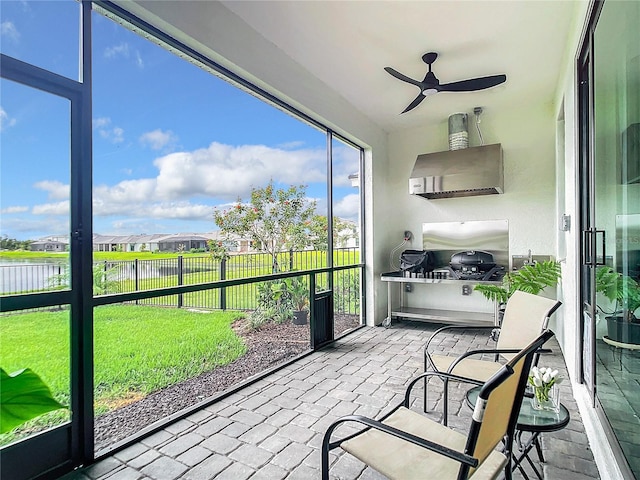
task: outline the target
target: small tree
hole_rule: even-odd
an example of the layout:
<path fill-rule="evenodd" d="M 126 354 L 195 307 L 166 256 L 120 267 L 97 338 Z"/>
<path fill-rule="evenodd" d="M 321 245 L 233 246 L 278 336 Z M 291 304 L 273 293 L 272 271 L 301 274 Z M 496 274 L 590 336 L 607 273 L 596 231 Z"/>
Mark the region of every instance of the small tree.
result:
<path fill-rule="evenodd" d="M 272 179 L 265 188 L 252 188 L 249 202 L 245 203 L 239 197 L 235 205 L 229 209 L 224 210 L 214 209 L 214 221 L 224 235 L 251 239 L 252 243 L 256 249 L 266 252 L 271 256 L 273 273 L 280 270 L 277 258 L 278 253 L 286 250 L 304 248 L 309 242 L 310 229 L 316 205 L 315 201 L 309 201 L 306 197 L 306 185 L 292 186 L 285 189 L 276 189 Z"/>
<path fill-rule="evenodd" d="M 321 215 L 315 215 L 309 223 L 310 235 L 310 242 L 315 250 L 327 250 L 328 246 L 328 223 L 327 216 Z M 357 228 L 355 224 L 337 217 L 333 217 L 333 242 L 334 248 L 340 247 L 341 242 L 347 242 L 353 238 L 357 238 Z"/>
<path fill-rule="evenodd" d="M 212 260 L 219 262 L 228 259 L 230 255 L 224 243 L 220 241 L 208 240 L 207 243 L 209 253 Z"/>

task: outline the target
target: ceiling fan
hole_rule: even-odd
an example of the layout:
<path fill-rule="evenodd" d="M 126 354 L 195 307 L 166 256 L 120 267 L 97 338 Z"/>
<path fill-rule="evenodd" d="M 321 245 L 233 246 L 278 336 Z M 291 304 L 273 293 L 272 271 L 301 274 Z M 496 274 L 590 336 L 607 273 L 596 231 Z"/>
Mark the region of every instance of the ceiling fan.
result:
<path fill-rule="evenodd" d="M 385 67 L 384 70 L 391 75 L 400 80 L 419 87 L 421 91 L 419 95 L 408 105 L 402 113 L 408 112 L 417 106 L 428 96 L 433 95 L 439 92 L 461 92 L 483 90 L 500 84 L 506 81 L 506 75 L 502 74 L 477 78 L 444 84 L 440 84 L 440 82 L 432 72 L 432 65 L 437 58 L 438 54 L 433 52 L 423 54 L 422 59 L 428 66 L 428 71 L 423 80 L 419 81 L 413 79 L 401 73 L 390 67 Z"/>

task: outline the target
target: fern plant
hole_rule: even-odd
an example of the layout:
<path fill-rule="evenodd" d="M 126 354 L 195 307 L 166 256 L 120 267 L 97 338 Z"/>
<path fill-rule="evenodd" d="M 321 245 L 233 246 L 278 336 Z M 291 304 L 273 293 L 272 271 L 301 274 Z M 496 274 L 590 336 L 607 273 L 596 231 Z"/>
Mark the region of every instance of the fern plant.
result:
<path fill-rule="evenodd" d="M 613 314 L 620 313 L 625 322 L 640 323 L 640 319 L 633 314 L 640 306 L 640 285 L 637 281 L 630 277 L 619 273 L 609 266 L 604 266 L 596 269 L 596 292 L 601 293 L 615 305 Z M 604 312 L 603 308 L 598 308 Z"/>
<path fill-rule="evenodd" d="M 547 287 L 552 287 L 558 284 L 561 277 L 561 268 L 559 262 L 551 260 L 523 266 L 518 271 L 508 273 L 504 276 L 502 285 L 492 285 L 482 284 L 476 285 L 474 289 L 483 294 L 488 300 L 495 301 L 499 303 L 506 303 L 511 295 L 518 290 L 533 294 L 537 294 Z"/>

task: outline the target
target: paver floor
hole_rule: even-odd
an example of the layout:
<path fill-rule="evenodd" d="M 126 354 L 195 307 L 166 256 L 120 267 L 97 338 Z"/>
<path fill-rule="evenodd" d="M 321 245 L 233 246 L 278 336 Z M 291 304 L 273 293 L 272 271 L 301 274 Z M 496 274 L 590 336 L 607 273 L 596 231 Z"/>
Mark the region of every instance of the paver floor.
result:
<path fill-rule="evenodd" d="M 354 414 L 374 417 L 401 402 L 406 386 L 412 377 L 423 370 L 423 345 L 438 325 L 416 322 L 395 322 L 391 328 L 365 327 L 338 341 L 332 346 L 307 356 L 224 399 L 92 465 L 65 476 L 65 480 L 122 480 L 155 479 L 159 480 L 252 479 L 320 479 L 320 446 L 327 427 L 340 416 Z M 546 463 L 539 463 L 536 454 L 530 455 L 547 480 L 579 480 L 599 477 L 568 380 L 560 385 L 562 403 L 570 410 L 571 420 L 565 430 L 541 435 Z M 385 478 L 349 455 L 332 455 L 331 478 L 363 480 Z M 484 332 L 466 330 L 434 345 L 435 350 L 451 354 L 494 344 Z M 467 429 L 471 411 L 462 401 L 468 385 L 451 384 L 449 425 L 463 431 Z M 540 360 L 540 366 L 554 366 L 566 377 L 566 367 L 555 338 L 548 345 L 554 352 Z M 429 402 L 434 409 L 431 417 L 439 419 L 442 383 L 434 378 L 429 387 Z M 423 392 L 416 389 L 416 405 Z M 535 478 L 529 466 L 526 475 Z M 519 471 L 513 478 L 524 478 Z"/>

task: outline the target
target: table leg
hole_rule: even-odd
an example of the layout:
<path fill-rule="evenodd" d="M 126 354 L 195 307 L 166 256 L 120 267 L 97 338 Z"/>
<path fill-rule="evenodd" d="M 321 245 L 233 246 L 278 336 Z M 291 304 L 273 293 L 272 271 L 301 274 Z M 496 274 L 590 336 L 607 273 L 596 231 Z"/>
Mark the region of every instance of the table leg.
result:
<path fill-rule="evenodd" d="M 542 450 L 539 440 L 539 438 L 537 435 L 534 441 L 538 456 L 540 462 L 544 463 L 545 461 L 545 459 Z"/>
<path fill-rule="evenodd" d="M 513 460 L 512 471 L 515 471 L 516 468 L 520 471 L 525 480 L 530 480 L 524 469 L 522 463 L 523 460 L 527 460 L 539 480 L 543 480 L 543 477 L 528 455 L 535 445 L 539 455 L 541 455 L 541 450 L 538 450 L 540 447 L 538 438 L 540 433 L 536 432 L 532 433 L 530 438 L 523 445 L 522 440 L 522 431 L 516 431 L 515 438 L 520 455 L 513 454 Z"/>

